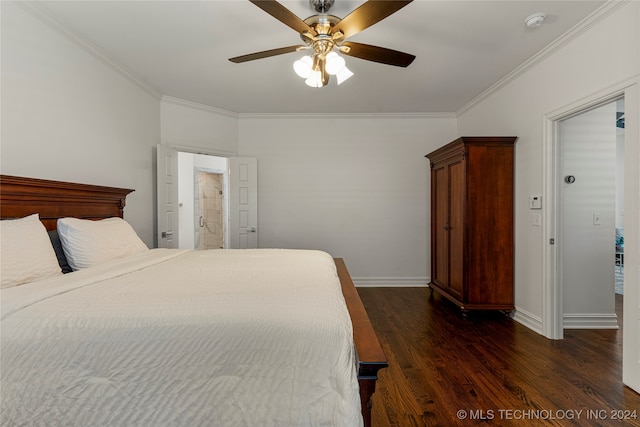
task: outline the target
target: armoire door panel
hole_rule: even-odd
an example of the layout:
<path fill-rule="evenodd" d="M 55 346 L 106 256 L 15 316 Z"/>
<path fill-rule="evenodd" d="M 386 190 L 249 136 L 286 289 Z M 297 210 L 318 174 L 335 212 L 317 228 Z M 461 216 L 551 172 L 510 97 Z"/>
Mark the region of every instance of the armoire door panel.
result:
<path fill-rule="evenodd" d="M 449 261 L 449 290 L 458 297 L 462 297 L 464 268 L 463 260 L 464 246 L 464 198 L 465 180 L 464 161 L 460 158 L 453 162 L 448 164 L 449 194 L 448 206 L 449 206 L 448 228 L 447 232 L 449 245 L 448 257 Z"/>
<path fill-rule="evenodd" d="M 471 231 L 468 236 L 469 253 L 475 253 L 478 260 L 469 266 L 469 280 L 485 283 L 490 283 L 494 285 L 470 287 L 468 297 L 470 303 L 507 303 L 513 300 L 512 284 L 513 280 L 513 208 L 514 204 L 513 169 L 510 165 L 513 160 L 513 151 L 484 145 L 469 147 L 469 157 L 473 157 L 474 161 L 468 168 L 468 177 L 474 184 L 469 190 L 469 204 L 475 208 L 469 210 L 469 227 Z M 494 165 L 491 169 L 484 165 Z"/>
<path fill-rule="evenodd" d="M 432 191 L 432 203 L 438 208 L 433 210 L 433 217 L 432 232 L 433 236 L 432 243 L 432 253 L 439 255 L 432 259 L 432 270 L 431 274 L 432 280 L 439 285 L 446 287 L 448 282 L 448 242 L 446 228 L 448 214 L 447 209 L 448 192 L 447 185 L 447 171 L 445 167 L 441 167 L 433 170 Z"/>

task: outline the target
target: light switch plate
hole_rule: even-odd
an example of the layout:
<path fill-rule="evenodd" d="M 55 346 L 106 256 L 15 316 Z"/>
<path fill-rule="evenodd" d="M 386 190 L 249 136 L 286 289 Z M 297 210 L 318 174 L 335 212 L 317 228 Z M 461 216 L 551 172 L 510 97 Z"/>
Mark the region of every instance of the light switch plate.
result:
<path fill-rule="evenodd" d="M 594 212 L 593 215 L 593 225 L 601 225 L 601 214 L 597 212 Z"/>
<path fill-rule="evenodd" d="M 530 216 L 530 222 L 532 226 L 541 226 L 541 215 L 537 213 L 531 213 Z"/>
<path fill-rule="evenodd" d="M 531 195 L 530 198 L 530 209 L 542 209 L 542 203 L 541 205 L 542 200 L 542 196 L 540 195 Z"/>

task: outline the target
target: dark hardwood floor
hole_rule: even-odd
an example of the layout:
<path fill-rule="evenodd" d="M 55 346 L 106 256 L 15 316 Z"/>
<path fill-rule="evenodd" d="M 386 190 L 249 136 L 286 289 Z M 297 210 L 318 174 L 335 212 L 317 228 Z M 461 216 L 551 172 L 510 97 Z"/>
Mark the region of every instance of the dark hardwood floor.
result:
<path fill-rule="evenodd" d="M 427 288 L 359 288 L 358 291 L 389 360 L 389 367 L 380 372 L 377 388 L 373 398 L 373 426 L 448 426 L 465 425 L 518 426 L 540 425 L 573 426 L 640 426 L 640 396 L 621 383 L 622 330 L 566 330 L 564 340 L 548 340 L 498 312 L 471 313 L 465 320 L 457 308 L 435 293 L 431 296 Z M 616 305 L 621 324 L 622 297 L 617 296 Z M 621 421 L 615 417 L 627 417 Z"/>

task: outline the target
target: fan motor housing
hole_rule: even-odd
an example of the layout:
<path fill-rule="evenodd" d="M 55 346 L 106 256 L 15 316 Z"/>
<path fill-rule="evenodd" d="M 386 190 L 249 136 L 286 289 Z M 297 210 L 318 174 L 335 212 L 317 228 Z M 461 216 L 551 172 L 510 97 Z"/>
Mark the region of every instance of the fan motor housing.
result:
<path fill-rule="evenodd" d="M 315 15 L 306 18 L 303 22 L 316 30 L 319 35 L 327 35 L 331 34 L 331 28 L 339 22 L 340 18 L 332 15 L 325 14 Z M 306 42 L 308 42 L 304 34 L 300 34 L 301 38 Z"/>

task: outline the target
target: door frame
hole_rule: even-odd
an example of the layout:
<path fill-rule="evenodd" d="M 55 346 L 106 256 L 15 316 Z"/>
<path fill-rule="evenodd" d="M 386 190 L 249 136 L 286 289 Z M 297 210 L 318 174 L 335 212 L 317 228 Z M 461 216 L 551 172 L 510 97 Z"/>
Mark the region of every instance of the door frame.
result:
<path fill-rule="evenodd" d="M 556 245 L 551 243 L 551 239 L 558 239 L 559 207 L 559 146 L 558 125 L 560 121 L 566 119 L 603 104 L 624 97 L 625 101 L 625 188 L 624 192 L 625 204 L 624 210 L 625 246 L 625 258 L 629 260 L 624 279 L 625 292 L 623 322 L 623 382 L 640 391 L 640 367 L 636 366 L 640 358 L 640 344 L 637 339 L 640 334 L 640 321 L 638 317 L 640 284 L 638 278 L 638 247 L 640 238 L 639 201 L 640 174 L 637 167 L 640 156 L 640 111 L 639 77 L 634 77 L 543 115 L 543 186 L 547 201 L 544 213 L 543 230 L 543 295 L 542 334 L 551 339 L 563 339 L 563 290 L 558 276 L 560 255 Z"/>

